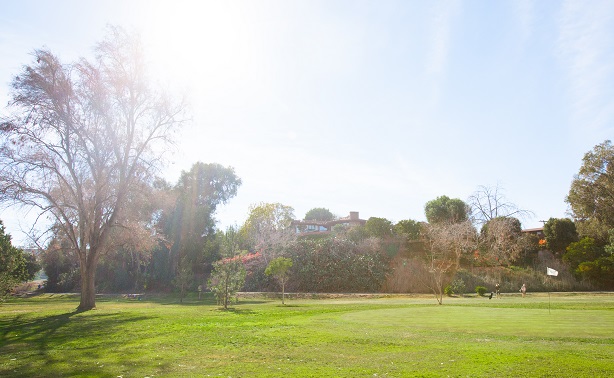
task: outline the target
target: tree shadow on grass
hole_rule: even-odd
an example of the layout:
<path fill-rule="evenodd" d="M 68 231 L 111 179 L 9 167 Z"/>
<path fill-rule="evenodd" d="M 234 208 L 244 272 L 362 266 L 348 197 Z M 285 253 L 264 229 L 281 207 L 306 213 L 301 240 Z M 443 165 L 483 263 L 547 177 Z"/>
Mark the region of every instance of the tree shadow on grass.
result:
<path fill-rule="evenodd" d="M 89 358 L 95 358 L 102 352 L 112 350 L 122 344 L 122 340 L 112 341 L 105 337 L 115 328 L 132 323 L 136 324 L 151 317 L 141 316 L 132 316 L 124 313 L 100 314 L 93 312 L 81 313 L 77 311 L 55 315 L 38 317 L 34 314 L 20 314 L 16 316 L 0 318 L 0 355 L 5 356 L 7 360 L 16 361 L 13 367 L 0 364 L 0 376 L 37 376 L 54 375 L 54 366 L 67 362 L 64 355 L 57 352 L 67 345 L 75 345 L 78 351 Z M 40 372 L 44 365 L 46 373 Z M 67 374 L 65 369 L 62 374 Z"/>
<path fill-rule="evenodd" d="M 169 305 L 192 306 L 209 306 L 218 304 L 217 300 L 213 297 L 207 296 L 199 300 L 194 298 L 188 299 L 184 299 L 182 303 L 178 297 L 158 298 L 145 299 L 141 302 L 149 302 L 156 303 L 162 305 Z M 271 300 L 258 300 L 252 299 L 248 300 L 240 299 L 237 303 L 237 305 L 245 305 L 262 304 L 271 302 Z"/>
<path fill-rule="evenodd" d="M 308 307 L 304 305 L 288 304 L 280 304 L 275 307 L 284 308 L 293 308 Z"/>
<path fill-rule="evenodd" d="M 227 309 L 222 308 L 224 307 L 220 307 L 213 310 L 212 311 L 231 313 L 239 315 L 251 315 L 255 313 L 256 312 L 250 309 L 239 308 L 231 307 Z"/>
<path fill-rule="evenodd" d="M 261 304 L 272 302 L 269 300 L 239 300 L 238 303 L 240 305 Z"/>
<path fill-rule="evenodd" d="M 181 301 L 177 297 L 172 299 L 158 300 L 147 300 L 150 302 L 156 303 L 162 305 L 177 305 L 189 307 L 190 306 L 207 306 L 214 305 L 218 302 L 212 299 L 192 300 L 185 300 Z"/>

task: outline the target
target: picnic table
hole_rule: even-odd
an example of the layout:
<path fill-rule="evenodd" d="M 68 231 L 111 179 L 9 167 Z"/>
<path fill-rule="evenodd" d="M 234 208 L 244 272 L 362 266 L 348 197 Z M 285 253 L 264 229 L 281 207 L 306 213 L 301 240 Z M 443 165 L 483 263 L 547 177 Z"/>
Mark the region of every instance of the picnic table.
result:
<path fill-rule="evenodd" d="M 126 298 L 130 300 L 138 300 L 140 301 L 144 295 L 145 294 L 135 293 L 133 294 L 125 294 L 125 298 Z"/>

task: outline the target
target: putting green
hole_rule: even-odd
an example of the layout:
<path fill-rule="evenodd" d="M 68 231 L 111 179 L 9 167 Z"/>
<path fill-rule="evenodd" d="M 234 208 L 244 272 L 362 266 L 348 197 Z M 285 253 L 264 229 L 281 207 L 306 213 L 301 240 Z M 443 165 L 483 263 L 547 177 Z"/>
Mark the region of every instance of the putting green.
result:
<path fill-rule="evenodd" d="M 614 332 L 614 311 L 602 310 L 589 310 L 557 309 L 549 311 L 548 309 L 480 307 L 456 306 L 445 305 L 441 306 L 368 310 L 349 313 L 342 316 L 343 321 L 363 324 L 368 327 L 371 322 L 373 326 L 382 327 L 394 327 L 398 329 L 429 330 L 436 330 L 444 332 L 484 335 L 517 336 L 547 338 L 582 338 L 611 339 Z"/>

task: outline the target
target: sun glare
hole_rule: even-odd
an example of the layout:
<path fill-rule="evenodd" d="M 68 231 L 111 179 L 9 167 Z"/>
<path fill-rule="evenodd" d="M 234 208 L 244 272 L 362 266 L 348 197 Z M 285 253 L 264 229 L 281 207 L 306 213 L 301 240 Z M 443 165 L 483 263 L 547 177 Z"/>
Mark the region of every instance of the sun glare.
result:
<path fill-rule="evenodd" d="M 172 85 L 192 90 L 206 84 L 209 88 L 213 86 L 219 91 L 223 84 L 242 74 L 245 69 L 245 63 L 250 52 L 247 29 L 241 11 L 233 5 L 223 2 L 181 1 L 169 2 L 168 1 L 152 2 L 149 8 L 143 10 L 141 28 L 146 48 L 150 57 L 150 66 L 156 76 Z"/>

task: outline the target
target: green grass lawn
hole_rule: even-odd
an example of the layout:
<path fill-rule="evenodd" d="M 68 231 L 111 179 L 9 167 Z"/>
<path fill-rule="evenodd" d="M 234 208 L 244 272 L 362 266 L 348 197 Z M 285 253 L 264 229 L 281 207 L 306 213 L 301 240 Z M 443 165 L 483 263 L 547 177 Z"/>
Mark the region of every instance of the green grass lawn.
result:
<path fill-rule="evenodd" d="M 108 377 L 218 376 L 227 377 L 265 376 L 276 377 L 404 377 L 408 376 L 497 377 L 603 377 L 614 376 L 614 294 L 552 294 L 550 308 L 547 294 L 533 294 L 523 298 L 515 294 L 492 300 L 480 297 L 445 298 L 441 307 L 430 297 L 348 298 L 313 300 L 287 300 L 285 307 L 279 301 L 250 299 L 241 302 L 230 311 L 222 311 L 209 299 L 200 302 L 192 298 L 181 304 L 172 297 L 148 298 L 139 302 L 110 297 L 98 299 L 98 310 L 81 313 L 73 312 L 79 302 L 77 297 L 45 295 L 26 299 L 14 299 L 0 305 L 0 376 L 23 377 L 97 376 Z"/>

